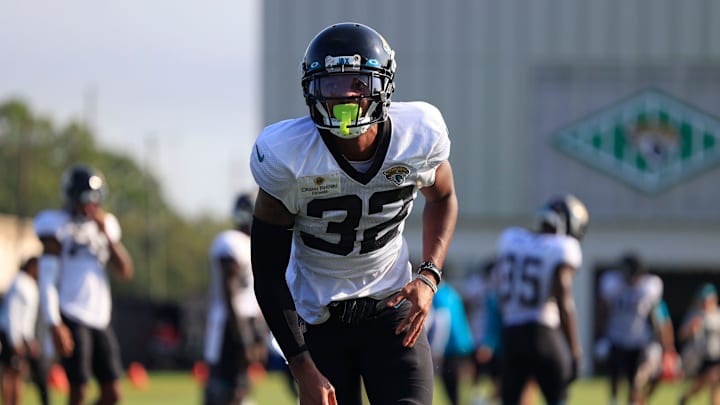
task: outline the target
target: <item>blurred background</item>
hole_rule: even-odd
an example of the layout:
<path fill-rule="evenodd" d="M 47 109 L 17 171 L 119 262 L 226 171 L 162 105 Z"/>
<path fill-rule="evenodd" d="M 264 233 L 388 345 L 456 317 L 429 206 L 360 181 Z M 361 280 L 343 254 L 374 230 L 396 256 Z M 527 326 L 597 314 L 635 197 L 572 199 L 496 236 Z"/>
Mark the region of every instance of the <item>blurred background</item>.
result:
<path fill-rule="evenodd" d="M 413 0 L 346 2 L 308 0 L 220 1 L 211 3 L 161 0 L 114 3 L 71 0 L 53 4 L 33 0 L 0 4 L 0 291 L 6 287 L 20 260 L 38 249 L 29 221 L 41 209 L 60 206 L 59 175 L 66 166 L 80 160 L 102 169 L 111 189 L 106 206 L 118 216 L 137 269 L 133 282 L 114 285 L 114 318 L 126 362 L 140 361 L 152 368 L 184 368 L 200 357 L 208 275 L 207 251 L 213 234 L 227 227 L 234 194 L 254 188 L 248 165 L 252 142 L 265 124 L 308 113 L 301 93 L 298 66 L 308 42 L 319 30 L 339 20 L 366 23 L 383 34 L 397 53 L 396 100 L 424 100 L 435 104 L 444 114 L 453 144 L 452 157 L 461 215 L 445 269 L 453 283 L 492 255 L 499 232 L 510 225 L 531 226 L 534 209 L 552 194 L 571 191 L 587 204 L 592 219 L 584 247 L 584 263 L 575 283 L 583 347 L 590 348 L 597 333 L 594 325 L 597 276 L 627 250 L 635 250 L 666 283 L 665 297 L 674 321 L 682 316 L 696 287 L 703 281 L 720 282 L 720 30 L 720 3 L 712 0 L 461 0 L 448 2 Z M 415 257 L 420 254 L 420 209 L 414 210 L 405 232 Z"/>

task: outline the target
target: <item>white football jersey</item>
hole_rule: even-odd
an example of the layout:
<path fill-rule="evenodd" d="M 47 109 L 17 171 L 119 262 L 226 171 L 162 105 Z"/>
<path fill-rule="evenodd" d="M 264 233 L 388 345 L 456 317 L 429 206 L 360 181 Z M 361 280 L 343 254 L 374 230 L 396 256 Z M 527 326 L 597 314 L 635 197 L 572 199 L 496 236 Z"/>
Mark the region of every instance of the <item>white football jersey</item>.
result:
<path fill-rule="evenodd" d="M 650 343 L 653 337 L 653 332 L 650 317 L 653 309 L 661 301 L 663 290 L 663 282 L 657 275 L 643 275 L 633 284 L 629 284 L 622 273 L 618 271 L 607 271 L 600 277 L 600 296 L 606 302 L 609 309 L 606 334 L 612 344 L 628 349 L 640 349 Z"/>
<path fill-rule="evenodd" d="M 684 342 L 681 350 L 682 366 L 687 376 L 695 376 L 705 361 L 716 362 L 720 360 L 720 308 L 704 311 L 699 308 L 693 308 L 685 317 L 682 324 L 687 324 L 701 320 L 701 328 L 690 336 L 689 340 Z"/>
<path fill-rule="evenodd" d="M 498 253 L 496 269 L 499 286 L 498 296 L 502 314 L 503 325 L 510 326 L 531 323 L 538 323 L 554 328 L 560 325 L 559 310 L 556 301 L 552 294 L 553 280 L 556 269 L 563 265 L 579 268 L 583 259 L 579 242 L 571 236 L 535 233 L 522 228 L 509 228 L 502 233 L 498 242 Z"/>
<path fill-rule="evenodd" d="M 703 356 L 705 360 L 716 361 L 720 360 L 720 309 L 715 309 L 704 314 L 703 319 L 703 325 L 701 335 L 699 340 L 703 343 L 702 346 L 704 349 Z"/>
<path fill-rule="evenodd" d="M 59 279 L 57 285 L 61 313 L 94 328 L 103 329 L 109 324 L 111 317 L 111 302 L 110 289 L 105 268 L 110 256 L 110 241 L 117 242 L 121 237 L 121 228 L 114 214 L 107 213 L 105 219 L 105 231 L 107 236 L 99 229 L 95 221 L 82 217 L 71 217 L 68 212 L 59 210 L 47 210 L 38 214 L 33 222 L 37 237 L 54 236 L 61 244 Z"/>
<path fill-rule="evenodd" d="M 405 220 L 411 211 L 418 189 L 434 184 L 436 168 L 449 157 L 450 143 L 445 123 L 439 111 L 432 105 L 422 102 L 394 102 L 390 108 L 391 135 L 380 139 L 375 160 L 366 172 L 358 172 L 330 143 L 326 143 L 309 116 L 279 122 L 266 128 L 258 138 L 252 152 L 251 169 L 256 182 L 261 188 L 280 201 L 295 217 L 292 252 L 286 278 L 299 315 L 310 324 L 323 323 L 329 316 L 326 306 L 330 301 L 366 297 L 383 298 L 398 290 L 411 280 L 412 273 L 407 246 L 402 236 Z"/>
<path fill-rule="evenodd" d="M 262 317 L 254 292 L 254 282 L 251 265 L 251 258 L 250 237 L 244 233 L 236 230 L 227 230 L 218 234 L 211 243 L 210 252 L 210 270 L 209 301 L 205 340 L 205 359 L 211 363 L 216 362 L 220 353 L 225 324 L 228 315 L 225 303 L 225 291 L 223 284 L 222 269 L 219 260 L 224 257 L 229 257 L 237 261 L 241 274 L 241 286 L 231 299 L 231 304 L 236 312 L 242 317 Z"/>
<path fill-rule="evenodd" d="M 16 276 L 4 297 L 0 309 L 0 329 L 3 330 L 11 343 L 16 346 L 25 341 L 33 340 L 35 336 L 35 325 L 37 317 L 39 304 L 39 297 L 37 283 L 31 276 L 24 272 L 20 271 Z"/>

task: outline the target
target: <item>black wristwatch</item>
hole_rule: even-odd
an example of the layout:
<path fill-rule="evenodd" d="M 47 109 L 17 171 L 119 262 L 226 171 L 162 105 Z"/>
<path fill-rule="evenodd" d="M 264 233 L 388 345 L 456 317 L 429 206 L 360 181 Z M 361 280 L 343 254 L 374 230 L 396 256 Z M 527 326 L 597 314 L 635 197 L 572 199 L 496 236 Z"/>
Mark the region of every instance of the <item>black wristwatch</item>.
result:
<path fill-rule="evenodd" d="M 427 271 L 431 272 L 435 279 L 437 286 L 442 279 L 442 274 L 443 274 L 442 270 L 438 266 L 431 262 L 426 261 L 421 263 L 419 267 L 417 272 L 420 273 L 423 271 Z"/>

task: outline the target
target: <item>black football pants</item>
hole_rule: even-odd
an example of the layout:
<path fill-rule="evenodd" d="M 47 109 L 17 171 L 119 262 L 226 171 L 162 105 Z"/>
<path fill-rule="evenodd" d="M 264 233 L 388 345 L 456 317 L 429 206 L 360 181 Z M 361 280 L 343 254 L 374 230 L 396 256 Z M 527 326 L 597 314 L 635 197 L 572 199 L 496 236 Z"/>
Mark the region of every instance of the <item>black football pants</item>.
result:
<path fill-rule="evenodd" d="M 519 404 L 522 393 L 527 383 L 532 379 L 536 380 L 547 403 L 551 405 L 562 404 L 567 400 L 567 391 L 571 373 L 571 356 L 566 342 L 560 330 L 551 328 L 538 324 L 531 323 L 517 326 L 505 327 L 503 331 L 503 347 L 504 351 L 501 388 L 503 405 L 514 405 Z"/>
<path fill-rule="evenodd" d="M 432 404 L 434 378 L 431 354 L 427 336 L 424 330 L 412 348 L 407 348 L 402 345 L 404 334 L 396 335 L 394 330 L 404 318 L 410 309 L 410 303 L 406 302 L 397 309 L 386 309 L 351 326 L 344 324 L 332 317 L 321 325 L 308 325 L 305 339 L 311 355 L 319 370 L 328 378 L 335 388 L 338 403 L 344 405 L 362 405 L 361 387 L 363 383 L 371 404 L 399 404 L 428 405 Z"/>

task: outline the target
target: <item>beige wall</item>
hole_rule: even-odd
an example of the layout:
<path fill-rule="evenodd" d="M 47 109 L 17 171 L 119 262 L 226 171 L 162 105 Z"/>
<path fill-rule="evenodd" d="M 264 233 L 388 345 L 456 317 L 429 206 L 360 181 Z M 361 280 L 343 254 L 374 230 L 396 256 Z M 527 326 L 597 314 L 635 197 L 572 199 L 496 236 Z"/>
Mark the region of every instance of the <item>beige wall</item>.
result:
<path fill-rule="evenodd" d="M 264 2 L 262 98 L 264 124 L 308 113 L 301 94 L 298 66 L 308 41 L 322 28 L 337 21 L 363 21 L 382 32 L 397 52 L 397 91 L 392 100 L 426 100 L 439 107 L 447 121 L 453 146 L 451 157 L 460 207 L 460 220 L 448 257 L 448 266 L 462 270 L 470 263 L 493 254 L 498 233 L 508 225 L 529 225 L 531 214 L 543 200 L 556 191 L 573 191 L 586 202 L 591 213 L 590 229 L 583 244 L 584 266 L 575 282 L 585 354 L 591 353 L 593 269 L 629 248 L 639 251 L 651 266 L 673 265 L 698 267 L 720 272 L 720 207 L 719 200 L 720 164 L 656 196 L 646 196 L 623 183 L 560 154 L 549 143 L 549 137 L 563 127 L 648 85 L 656 86 L 716 117 L 720 115 L 717 80 L 720 69 L 720 24 L 713 23 L 720 10 L 720 2 L 703 0 L 674 1 L 670 0 L 604 1 L 582 0 L 461 0 L 457 1 L 413 0 L 348 2 L 305 0 L 268 0 Z M 420 255 L 422 198 L 418 200 L 405 231 L 413 256 Z"/>
<path fill-rule="evenodd" d="M 538 103 L 548 101 L 539 99 L 537 69 L 549 66 L 577 68 L 596 66 L 612 67 L 631 74 L 643 74 L 639 67 L 647 65 L 669 70 L 672 81 L 667 89 L 717 115 L 717 100 L 696 98 L 697 75 L 688 66 L 716 68 L 720 65 L 720 25 L 714 22 L 720 13 L 720 2 L 701 0 L 674 1 L 670 0 L 604 1 L 582 0 L 462 0 L 456 1 L 414 0 L 346 2 L 307 0 L 266 0 L 264 4 L 263 51 L 263 121 L 267 123 L 308 113 L 301 94 L 298 66 L 308 41 L 322 28 L 337 21 L 357 21 L 369 24 L 384 34 L 397 53 L 397 90 L 393 100 L 426 100 L 438 106 L 445 116 L 453 143 L 452 160 L 463 219 L 524 215 L 540 202 L 531 182 L 537 168 L 533 136 L 538 134 Z M 598 100 L 597 108 L 633 92 L 634 81 L 624 88 L 614 87 L 615 94 L 603 100 L 605 93 L 594 94 L 582 81 L 577 81 L 577 88 L 571 86 L 566 94 L 575 98 L 563 100 L 570 109 L 579 100 L 578 108 Z M 552 132 L 582 117 L 569 112 L 541 129 Z M 709 175 L 719 176 L 718 168 Z"/>
<path fill-rule="evenodd" d="M 41 253 L 41 246 L 33 231 L 31 220 L 27 219 L 23 220 L 13 216 L 5 215 L 0 214 L 0 294 L 4 294 L 10 284 L 22 261 L 33 255 Z"/>

